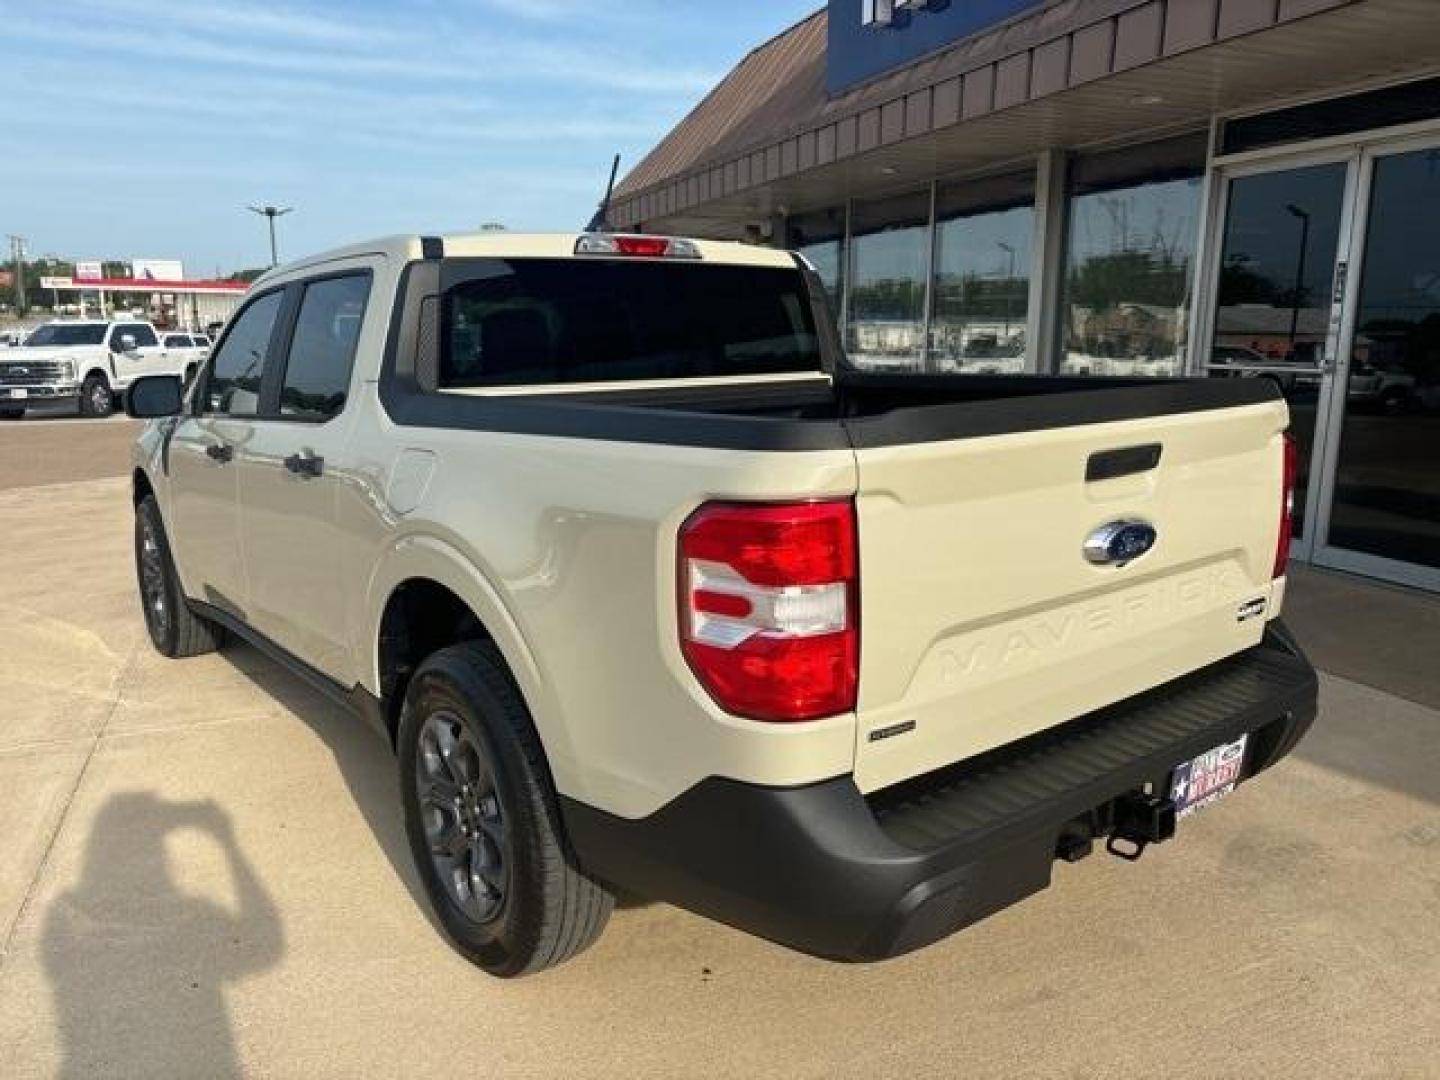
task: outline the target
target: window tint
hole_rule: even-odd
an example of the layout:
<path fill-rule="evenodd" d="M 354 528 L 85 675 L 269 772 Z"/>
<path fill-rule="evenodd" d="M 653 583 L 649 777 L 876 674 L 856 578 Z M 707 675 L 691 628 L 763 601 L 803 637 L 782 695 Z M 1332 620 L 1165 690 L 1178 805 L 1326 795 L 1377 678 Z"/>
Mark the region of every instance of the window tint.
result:
<path fill-rule="evenodd" d="M 297 419 L 324 420 L 337 415 L 344 406 L 361 325 L 371 281 L 369 274 L 324 279 L 306 286 L 290 348 L 280 400 L 280 415 Z"/>
<path fill-rule="evenodd" d="M 228 337 L 213 358 L 205 390 L 204 412 L 240 416 L 254 416 L 258 410 L 260 387 L 266 353 L 275 321 L 279 312 L 283 293 L 277 290 L 254 301 L 240 314 Z"/>
<path fill-rule="evenodd" d="M 685 263 L 533 259 L 497 262 L 491 276 L 456 286 L 446 296 L 440 386 L 458 387 L 673 378 L 820 370 L 819 344 L 804 282 L 798 270 Z"/>
<path fill-rule="evenodd" d="M 166 348 L 187 348 L 191 347 L 191 339 L 184 335 L 172 335 L 166 335 L 163 343 Z"/>
<path fill-rule="evenodd" d="M 118 349 L 120 345 L 120 339 L 125 335 L 130 335 L 134 337 L 137 348 L 158 346 L 158 338 L 151 326 L 141 323 L 131 324 L 120 324 L 115 327 L 112 337 L 112 349 Z"/>

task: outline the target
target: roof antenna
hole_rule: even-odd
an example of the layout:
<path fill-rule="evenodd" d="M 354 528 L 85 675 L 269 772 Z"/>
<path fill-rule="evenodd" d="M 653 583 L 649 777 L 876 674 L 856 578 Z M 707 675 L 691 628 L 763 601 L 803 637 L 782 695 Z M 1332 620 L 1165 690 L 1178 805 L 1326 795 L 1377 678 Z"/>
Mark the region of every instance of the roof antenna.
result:
<path fill-rule="evenodd" d="M 608 183 L 605 194 L 596 211 L 586 227 L 586 232 L 609 232 L 614 231 L 608 219 L 608 213 L 621 159 L 621 154 L 617 153 L 614 157 Z"/>

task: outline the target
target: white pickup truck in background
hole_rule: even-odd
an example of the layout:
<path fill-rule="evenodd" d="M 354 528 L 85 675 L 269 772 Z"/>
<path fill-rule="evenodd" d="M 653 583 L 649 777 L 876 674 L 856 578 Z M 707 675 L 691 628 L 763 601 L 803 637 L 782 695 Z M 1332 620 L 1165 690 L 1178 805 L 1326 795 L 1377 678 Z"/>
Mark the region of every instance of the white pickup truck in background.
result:
<path fill-rule="evenodd" d="M 22 346 L 0 353 L 0 419 L 19 419 L 30 408 L 78 403 L 80 415 L 99 417 L 109 416 L 117 408 L 118 398 L 137 377 L 156 375 L 190 376 L 207 353 L 191 344 L 172 348 L 166 344 L 179 332 L 161 332 L 148 322 L 135 320 L 57 321 L 42 324 L 29 334 Z"/>

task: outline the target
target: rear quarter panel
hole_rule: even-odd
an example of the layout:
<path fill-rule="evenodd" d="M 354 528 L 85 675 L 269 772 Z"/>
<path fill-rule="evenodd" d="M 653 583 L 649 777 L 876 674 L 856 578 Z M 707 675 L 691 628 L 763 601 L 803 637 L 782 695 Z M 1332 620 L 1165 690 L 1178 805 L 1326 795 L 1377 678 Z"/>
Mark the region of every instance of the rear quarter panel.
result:
<path fill-rule="evenodd" d="M 764 724 L 730 717 L 712 702 L 691 675 L 679 650 L 676 605 L 676 535 L 685 518 L 707 498 L 783 499 L 849 496 L 855 488 L 854 456 L 850 450 L 785 453 L 762 453 L 473 431 L 404 428 L 389 424 L 376 403 L 367 413 L 378 421 L 378 428 L 358 441 L 357 484 L 342 499 L 342 522 L 356 562 L 373 568 L 354 647 L 372 691 L 378 687 L 375 647 L 378 618 L 393 586 L 409 577 L 436 577 L 438 563 L 447 561 L 454 581 L 473 575 L 474 606 L 508 659 L 534 716 L 559 792 L 623 817 L 647 815 L 705 777 L 716 775 L 769 784 L 801 784 L 850 772 L 854 750 L 854 714 L 803 725 Z M 415 509 L 403 513 L 388 502 L 389 474 L 407 447 L 434 452 L 436 467 Z"/>

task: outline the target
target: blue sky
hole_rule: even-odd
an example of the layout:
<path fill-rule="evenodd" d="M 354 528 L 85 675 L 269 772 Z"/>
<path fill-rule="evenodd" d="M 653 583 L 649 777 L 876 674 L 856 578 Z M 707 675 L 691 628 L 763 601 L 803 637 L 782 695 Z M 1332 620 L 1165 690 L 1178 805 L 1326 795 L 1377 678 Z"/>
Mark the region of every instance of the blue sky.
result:
<path fill-rule="evenodd" d="M 390 0 L 230 0 L 74 0 L 45 4 L 0 0 L 6 96 L 20 93 L 21 110 L 7 109 L 0 172 L 0 232 L 26 235 L 33 254 L 80 258 L 183 258 L 192 277 L 268 262 L 263 220 L 243 210 L 247 204 L 270 202 L 297 208 L 280 222 L 282 259 L 384 233 L 472 229 L 489 220 L 517 229 L 574 228 L 592 213 L 614 151 L 632 166 L 751 47 L 819 7 L 821 0 Z"/>

